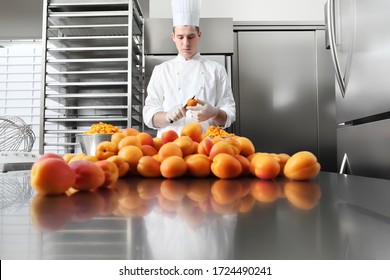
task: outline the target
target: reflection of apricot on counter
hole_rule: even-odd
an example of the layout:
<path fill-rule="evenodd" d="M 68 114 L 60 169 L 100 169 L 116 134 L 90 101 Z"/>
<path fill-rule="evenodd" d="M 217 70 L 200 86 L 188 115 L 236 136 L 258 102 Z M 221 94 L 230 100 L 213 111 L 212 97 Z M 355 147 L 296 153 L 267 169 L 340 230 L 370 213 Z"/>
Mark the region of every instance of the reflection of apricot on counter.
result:
<path fill-rule="evenodd" d="M 246 213 L 250 211 L 254 206 L 256 202 L 255 198 L 252 195 L 248 194 L 240 199 L 239 210 L 240 213 Z"/>
<path fill-rule="evenodd" d="M 94 191 L 102 197 L 104 201 L 104 206 L 100 214 L 101 215 L 106 216 L 112 214 L 113 211 L 117 208 L 118 204 L 118 193 L 112 189 L 108 188 L 99 188 L 95 190 Z"/>
<path fill-rule="evenodd" d="M 201 178 L 194 180 L 190 180 L 188 185 L 187 192 L 187 196 L 194 201 L 199 202 L 207 200 L 210 196 L 211 192 L 211 180 L 208 178 Z"/>
<path fill-rule="evenodd" d="M 88 191 L 78 191 L 73 194 L 69 197 L 72 201 L 75 207 L 74 214 L 71 221 L 82 222 L 88 221 L 94 218 L 101 213 L 102 213 L 105 206 L 105 202 L 103 198 L 98 194 L 94 192 Z"/>
<path fill-rule="evenodd" d="M 158 202 L 161 209 L 165 212 L 171 212 L 177 213 L 181 207 L 182 201 L 176 201 L 170 200 L 166 198 L 162 195 L 159 195 L 158 198 Z"/>
<path fill-rule="evenodd" d="M 170 179 L 166 179 L 161 182 L 160 191 L 162 196 L 169 200 L 174 201 L 181 201 L 184 197 L 186 194 L 188 181 L 184 179 L 174 179 L 176 180 Z"/>
<path fill-rule="evenodd" d="M 240 200 L 238 199 L 235 200 L 230 203 L 225 204 L 221 204 L 216 201 L 215 201 L 214 197 L 212 197 L 210 198 L 211 206 L 213 211 L 219 214 L 235 214 L 238 212 L 240 205 Z"/>
<path fill-rule="evenodd" d="M 145 199 L 143 200 L 148 200 L 156 198 L 160 193 L 160 189 L 161 183 L 164 180 L 160 178 L 146 178 L 144 179 L 138 180 L 137 185 L 137 190 L 139 194 L 140 198 Z"/>
<path fill-rule="evenodd" d="M 213 211 L 212 209 L 211 202 L 211 195 L 210 198 L 206 200 L 198 202 L 199 209 L 204 213 L 209 213 Z"/>
<path fill-rule="evenodd" d="M 280 189 L 278 185 L 275 181 L 269 180 L 259 180 L 255 179 L 251 181 L 251 193 L 253 197 L 257 200 L 261 202 L 270 203 L 276 201 L 280 196 Z"/>
<path fill-rule="evenodd" d="M 241 197 L 242 191 L 242 186 L 240 181 L 238 180 L 229 180 L 219 179 L 221 180 L 216 180 L 212 185 L 211 190 L 212 196 L 217 203 L 222 204 L 229 204 L 235 201 Z"/>
<path fill-rule="evenodd" d="M 52 196 L 38 194 L 33 197 L 30 211 L 32 223 L 41 230 L 50 232 L 58 230 L 62 228 L 72 218 L 74 211 L 74 207 L 73 203 L 69 197 L 64 194 Z"/>
<path fill-rule="evenodd" d="M 136 208 L 127 208 L 127 207 L 120 204 L 117 209 L 117 215 L 127 217 L 138 217 L 136 216 L 142 217 L 148 215 L 151 211 L 151 204 L 147 201 L 142 201 L 142 203 Z"/>
<path fill-rule="evenodd" d="M 141 198 L 140 197 L 138 192 L 136 188 L 135 187 L 131 187 L 127 190 L 126 194 L 120 196 L 118 201 L 121 206 L 126 208 L 129 209 L 135 209 L 139 207 L 140 207 L 144 200 Z"/>
<path fill-rule="evenodd" d="M 320 188 L 318 183 L 314 181 L 290 181 L 285 183 L 284 187 L 284 191 L 287 198 L 289 202 L 298 208 L 302 209 L 306 209 L 308 210 L 314 208 L 318 203 L 320 196 L 321 198 L 321 193 Z"/>

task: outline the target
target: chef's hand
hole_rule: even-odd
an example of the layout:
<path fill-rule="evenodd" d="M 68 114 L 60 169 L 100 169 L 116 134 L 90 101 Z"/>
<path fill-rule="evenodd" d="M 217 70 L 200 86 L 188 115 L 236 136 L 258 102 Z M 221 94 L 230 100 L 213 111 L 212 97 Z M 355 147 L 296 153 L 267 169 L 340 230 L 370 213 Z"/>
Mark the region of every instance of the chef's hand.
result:
<path fill-rule="evenodd" d="M 191 115 L 193 119 L 197 120 L 198 122 L 205 121 L 211 118 L 215 118 L 218 114 L 219 109 L 211 105 L 205 101 L 197 99 L 199 105 L 195 106 L 187 106 L 187 108 L 186 109 L 191 111 Z"/>
<path fill-rule="evenodd" d="M 166 119 L 168 123 L 172 123 L 179 120 L 179 119 L 183 118 L 186 114 L 186 109 L 181 105 L 177 105 L 173 107 L 166 113 Z"/>

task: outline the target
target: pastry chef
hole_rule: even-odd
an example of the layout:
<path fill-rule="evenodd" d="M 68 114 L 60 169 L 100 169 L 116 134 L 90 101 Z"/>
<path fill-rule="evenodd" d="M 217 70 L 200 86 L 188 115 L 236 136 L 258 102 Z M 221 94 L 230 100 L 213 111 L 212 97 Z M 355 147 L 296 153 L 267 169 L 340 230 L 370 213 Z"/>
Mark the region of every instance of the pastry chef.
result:
<path fill-rule="evenodd" d="M 198 47 L 202 35 L 199 28 L 200 6 L 200 0 L 172 0 L 173 30 L 171 35 L 179 54 L 173 59 L 156 66 L 153 71 L 147 90 L 147 94 L 143 111 L 144 122 L 150 128 L 158 130 L 157 137 L 167 130 L 175 130 L 180 136 L 180 131 L 187 123 L 201 122 L 204 133 L 210 125 L 217 125 L 227 129 L 235 120 L 235 105 L 230 80 L 223 66 L 200 55 Z M 188 99 L 194 97 L 199 103 L 195 106 L 184 107 Z"/>

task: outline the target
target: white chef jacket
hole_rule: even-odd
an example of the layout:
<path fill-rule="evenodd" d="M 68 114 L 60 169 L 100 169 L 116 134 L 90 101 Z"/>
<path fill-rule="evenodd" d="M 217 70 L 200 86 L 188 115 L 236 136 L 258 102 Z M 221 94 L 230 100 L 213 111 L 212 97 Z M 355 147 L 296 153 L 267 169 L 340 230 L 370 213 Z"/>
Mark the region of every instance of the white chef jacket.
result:
<path fill-rule="evenodd" d="M 154 129 L 158 129 L 157 137 L 160 137 L 163 132 L 167 130 L 174 130 L 180 135 L 181 130 L 186 124 L 197 121 L 191 118 L 190 112 L 183 118 L 163 128 L 159 129 L 153 126 L 152 121 L 153 116 L 159 112 L 166 112 L 176 105 L 182 105 L 186 104 L 187 100 L 194 96 L 198 99 L 203 100 L 220 109 L 226 112 L 227 118 L 224 128 L 229 127 L 235 120 L 235 103 L 232 92 L 230 80 L 224 67 L 217 62 L 204 58 L 198 52 L 191 60 L 187 60 L 180 55 L 155 67 L 148 85 L 143 114 L 144 121 L 147 126 Z M 216 125 L 212 120 L 201 121 L 204 133 L 210 125 Z"/>

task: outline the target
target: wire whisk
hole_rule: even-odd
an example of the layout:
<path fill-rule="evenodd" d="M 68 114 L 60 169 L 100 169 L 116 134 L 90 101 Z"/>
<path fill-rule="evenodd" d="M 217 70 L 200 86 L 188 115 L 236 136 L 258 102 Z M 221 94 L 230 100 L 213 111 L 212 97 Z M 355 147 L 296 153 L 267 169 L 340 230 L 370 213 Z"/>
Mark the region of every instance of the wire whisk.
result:
<path fill-rule="evenodd" d="M 27 125 L 21 118 L 14 116 L 0 116 L 0 151 L 20 151 L 29 152 L 32 150 L 36 137 L 30 125 Z"/>

